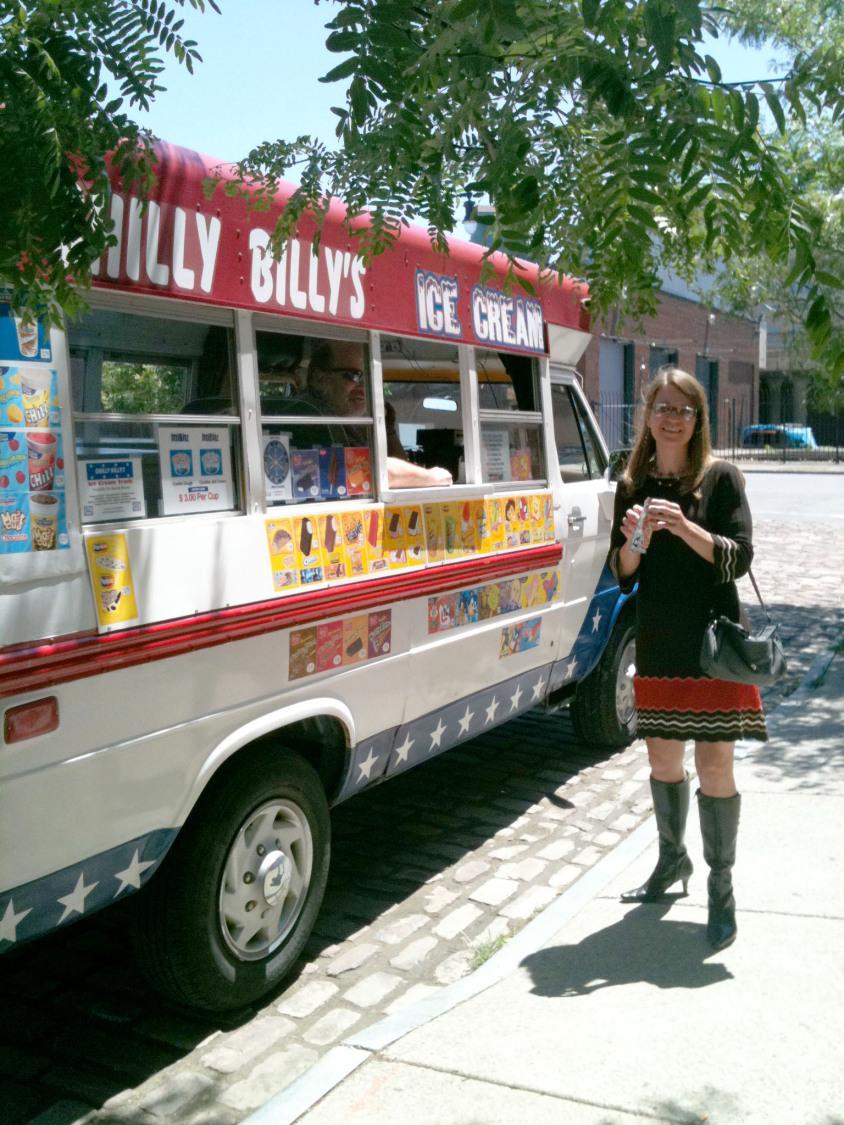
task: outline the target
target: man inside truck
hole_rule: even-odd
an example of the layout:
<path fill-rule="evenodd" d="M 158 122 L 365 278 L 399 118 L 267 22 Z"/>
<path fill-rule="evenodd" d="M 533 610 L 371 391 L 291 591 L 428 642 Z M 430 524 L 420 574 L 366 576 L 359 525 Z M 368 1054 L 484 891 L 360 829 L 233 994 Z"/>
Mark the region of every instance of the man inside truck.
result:
<path fill-rule="evenodd" d="M 321 414 L 345 417 L 365 415 L 367 411 L 364 358 L 363 348 L 360 344 L 341 341 L 321 341 L 313 348 L 308 366 L 307 388 L 302 400 L 311 404 Z M 410 462 L 400 442 L 396 424 L 395 411 L 389 403 L 385 403 L 387 439 L 387 461 L 388 487 L 395 488 L 433 487 L 452 485 L 452 475 L 447 469 L 436 466 L 428 468 Z M 354 427 L 346 427 L 347 445 L 367 444 L 365 434 L 355 432 Z"/>

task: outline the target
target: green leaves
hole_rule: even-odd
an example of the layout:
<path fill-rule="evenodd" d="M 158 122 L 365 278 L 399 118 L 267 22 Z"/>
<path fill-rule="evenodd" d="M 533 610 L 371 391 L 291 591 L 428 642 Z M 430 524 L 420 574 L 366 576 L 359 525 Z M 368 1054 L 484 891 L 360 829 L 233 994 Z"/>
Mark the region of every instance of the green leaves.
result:
<path fill-rule="evenodd" d="M 654 49 L 660 66 L 668 69 L 674 56 L 676 44 L 677 11 L 674 3 L 669 0 L 646 0 L 644 7 L 644 28 L 651 45 Z"/>
<path fill-rule="evenodd" d="M 777 94 L 769 83 L 763 83 L 762 88 L 766 101 L 781 134 L 785 134 L 786 130 L 786 121 L 784 112 L 779 98 Z"/>
<path fill-rule="evenodd" d="M 264 178 L 267 199 L 277 179 L 294 167 L 301 184 L 274 233 L 280 239 L 309 211 L 319 220 L 329 194 L 341 195 L 349 205 L 351 237 L 365 256 L 387 248 L 408 216 L 422 221 L 439 247 L 467 193 L 483 193 L 490 246 L 588 279 L 593 314 L 617 305 L 635 313 L 652 306 L 663 264 L 687 273 L 729 259 L 732 272 L 770 276 L 772 289 L 787 292 L 819 364 L 836 371 L 844 353 L 840 328 L 844 195 L 844 16 L 826 0 L 798 0 L 777 10 L 764 0 L 731 0 L 730 9 L 703 7 L 700 0 L 376 0 L 337 0 L 328 10 L 327 44 L 334 57 L 323 81 L 337 83 L 337 152 L 307 138 L 259 146 L 242 164 L 243 173 Z M 126 115 L 157 95 L 162 53 L 170 52 L 189 69 L 200 59 L 195 42 L 181 38 L 180 8 L 205 9 L 202 0 L 31 0 L 0 24 L 0 86 L 8 106 L 0 131 L 0 157 L 17 175 L 0 181 L 0 274 L 20 278 L 58 303 L 74 301 L 56 249 L 69 244 L 79 278 L 108 241 L 103 153 L 125 137 L 122 161 L 140 185 L 153 171 L 144 136 Z M 778 27 L 793 56 L 778 79 L 728 85 L 705 46 L 704 35 L 728 26 L 733 30 Z M 79 193 L 66 153 L 79 153 L 90 187 L 87 199 Z M 18 248 L 47 266 L 48 285 L 34 268 L 18 273 Z M 839 140 L 816 159 L 812 141 L 827 130 Z M 790 9 L 815 15 L 801 27 Z"/>
<path fill-rule="evenodd" d="M 32 0 L 9 8 L 0 23 L 0 161 L 8 173 L 0 179 L 0 283 L 11 288 L 16 306 L 56 318 L 79 309 L 92 262 L 113 242 L 108 215 L 109 188 L 104 155 L 113 150 L 115 163 L 141 193 L 151 186 L 153 163 L 150 140 L 126 114 L 127 107 L 148 105 L 157 92 L 163 54 L 170 53 L 189 69 L 200 58 L 194 41 L 182 38 L 180 12 L 187 4 L 204 11 L 206 0 Z"/>

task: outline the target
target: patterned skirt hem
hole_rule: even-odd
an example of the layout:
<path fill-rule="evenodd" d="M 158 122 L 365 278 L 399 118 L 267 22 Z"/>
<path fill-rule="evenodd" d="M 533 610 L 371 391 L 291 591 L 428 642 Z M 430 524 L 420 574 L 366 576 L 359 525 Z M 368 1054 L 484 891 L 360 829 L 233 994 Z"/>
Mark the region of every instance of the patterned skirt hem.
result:
<path fill-rule="evenodd" d="M 734 711 L 717 713 L 711 712 L 706 713 L 682 711 L 657 711 L 637 710 L 637 736 L 686 741 L 692 740 L 701 742 L 734 741 L 746 738 L 766 742 L 768 735 L 765 720 L 761 711 L 740 712 Z"/>

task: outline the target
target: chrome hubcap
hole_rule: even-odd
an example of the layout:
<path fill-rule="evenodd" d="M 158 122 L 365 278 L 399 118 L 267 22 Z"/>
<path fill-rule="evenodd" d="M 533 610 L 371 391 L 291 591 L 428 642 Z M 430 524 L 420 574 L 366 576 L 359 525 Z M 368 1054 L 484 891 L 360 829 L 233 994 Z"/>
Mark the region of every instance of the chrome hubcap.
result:
<path fill-rule="evenodd" d="M 294 926 L 305 902 L 313 868 L 313 838 L 306 816 L 298 805 L 291 801 L 277 799 L 266 803 L 250 814 L 235 837 L 225 862 L 220 890 L 218 911 L 221 931 L 228 948 L 241 960 L 258 960 L 264 958 L 282 943 Z"/>
<path fill-rule="evenodd" d="M 629 726 L 635 713 L 635 704 L 633 680 L 636 671 L 635 660 L 635 638 L 631 638 L 625 645 L 621 655 L 617 679 L 615 696 L 617 717 L 622 726 Z"/>

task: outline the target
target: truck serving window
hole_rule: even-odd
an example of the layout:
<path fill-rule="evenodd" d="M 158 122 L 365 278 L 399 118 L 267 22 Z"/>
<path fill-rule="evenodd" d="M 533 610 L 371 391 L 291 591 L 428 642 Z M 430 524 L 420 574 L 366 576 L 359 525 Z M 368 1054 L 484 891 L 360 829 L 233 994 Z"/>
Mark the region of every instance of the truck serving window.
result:
<path fill-rule="evenodd" d="M 456 346 L 425 340 L 405 338 L 385 334 L 381 336 L 381 347 L 388 455 L 429 468 L 439 466 L 448 470 L 458 482 L 463 454 L 463 418 L 458 351 Z"/>
<path fill-rule="evenodd" d="M 239 477 L 240 420 L 233 380 L 233 339 L 229 327 L 100 309 L 71 326 L 68 330 L 79 483 L 83 521 L 90 524 L 241 508 Z"/>
<path fill-rule="evenodd" d="M 368 351 L 361 342 L 260 331 L 256 335 L 262 429 L 265 494 L 269 506 L 324 500 L 359 500 L 373 495 L 372 418 Z"/>
<path fill-rule="evenodd" d="M 541 429 L 542 420 L 538 402 L 536 361 L 531 357 L 477 348 L 475 353 L 481 428 L 482 473 L 484 482 L 509 484 L 524 481 L 542 482 L 546 477 Z"/>

